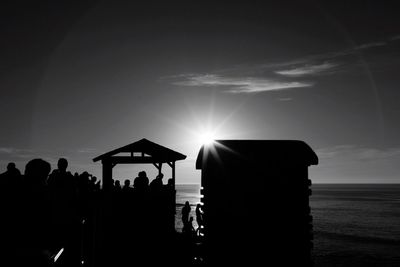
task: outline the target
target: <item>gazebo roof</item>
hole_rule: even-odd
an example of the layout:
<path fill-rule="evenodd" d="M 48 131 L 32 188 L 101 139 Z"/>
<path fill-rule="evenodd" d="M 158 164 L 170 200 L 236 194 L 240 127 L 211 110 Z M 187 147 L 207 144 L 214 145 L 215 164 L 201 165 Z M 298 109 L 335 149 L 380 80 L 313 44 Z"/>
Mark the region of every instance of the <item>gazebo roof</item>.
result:
<path fill-rule="evenodd" d="M 164 163 L 173 162 L 179 160 L 184 160 L 187 156 L 180 153 L 150 141 L 146 139 L 141 139 L 141 140 L 119 148 L 113 150 L 94 158 L 93 161 L 96 162 L 100 160 L 109 160 L 114 161 L 120 163 Z M 141 156 L 135 156 L 134 153 L 141 153 Z"/>

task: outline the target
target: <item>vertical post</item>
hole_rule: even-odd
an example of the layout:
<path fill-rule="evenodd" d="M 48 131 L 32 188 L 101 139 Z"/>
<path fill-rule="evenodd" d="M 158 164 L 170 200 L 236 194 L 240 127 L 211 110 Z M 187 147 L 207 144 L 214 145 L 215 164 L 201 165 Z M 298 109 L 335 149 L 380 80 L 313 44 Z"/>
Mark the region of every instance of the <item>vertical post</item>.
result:
<path fill-rule="evenodd" d="M 172 164 L 171 168 L 172 166 L 172 176 L 174 187 L 175 190 L 175 161 L 173 161 Z"/>
<path fill-rule="evenodd" d="M 171 223 L 171 229 L 175 229 L 175 223 L 176 205 L 176 196 L 175 179 L 175 161 L 173 161 L 171 165 L 172 170 L 172 174 L 173 194 L 173 208 L 173 219 Z"/>
<path fill-rule="evenodd" d="M 159 173 L 159 176 L 162 172 L 162 164 L 160 161 L 158 169 Z"/>

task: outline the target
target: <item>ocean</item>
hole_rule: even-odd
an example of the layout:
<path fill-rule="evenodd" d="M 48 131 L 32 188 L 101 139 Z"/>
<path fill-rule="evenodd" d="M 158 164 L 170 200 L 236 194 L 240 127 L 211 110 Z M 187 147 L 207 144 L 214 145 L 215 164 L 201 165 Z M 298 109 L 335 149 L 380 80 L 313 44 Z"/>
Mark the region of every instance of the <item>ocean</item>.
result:
<path fill-rule="evenodd" d="M 328 266 L 400 266 L 400 184 L 313 184 L 312 189 L 313 193 L 310 199 L 311 212 L 313 217 L 314 241 L 313 257 L 316 267 Z M 200 202 L 199 185 L 194 183 L 189 185 L 177 185 L 177 202 L 176 227 L 179 232 L 182 228 L 181 215 L 181 209 L 186 200 L 192 205 L 191 216 L 195 219 L 195 205 Z"/>

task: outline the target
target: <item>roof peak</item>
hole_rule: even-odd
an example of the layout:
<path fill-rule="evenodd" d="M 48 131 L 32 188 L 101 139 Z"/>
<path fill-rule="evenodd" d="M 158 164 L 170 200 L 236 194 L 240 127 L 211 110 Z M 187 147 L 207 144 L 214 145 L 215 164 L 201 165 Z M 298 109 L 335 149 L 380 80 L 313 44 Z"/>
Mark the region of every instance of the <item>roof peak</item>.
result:
<path fill-rule="evenodd" d="M 168 148 L 151 141 L 143 137 L 142 139 L 124 146 L 118 148 L 105 153 L 101 155 L 94 158 L 93 161 L 95 162 L 109 158 L 111 158 L 116 155 L 120 153 L 146 153 L 159 162 L 169 162 L 173 161 L 182 160 L 187 156 Z M 128 158 L 130 156 L 125 156 Z"/>

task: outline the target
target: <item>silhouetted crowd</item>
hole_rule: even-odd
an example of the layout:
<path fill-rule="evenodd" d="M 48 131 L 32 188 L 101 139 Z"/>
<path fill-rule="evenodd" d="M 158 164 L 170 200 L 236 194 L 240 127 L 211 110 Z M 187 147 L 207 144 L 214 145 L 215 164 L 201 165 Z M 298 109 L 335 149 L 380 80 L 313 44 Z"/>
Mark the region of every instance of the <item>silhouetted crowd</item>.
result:
<path fill-rule="evenodd" d="M 135 179 L 132 187 L 129 180 L 125 180 L 122 187 L 118 179 L 114 181 L 111 189 L 104 193 L 97 178 L 87 172 L 71 174 L 67 169 L 69 164 L 66 159 L 60 158 L 56 169 L 52 171 L 49 163 L 41 159 L 33 159 L 26 164 L 24 174 L 17 169 L 14 163 L 9 163 L 6 172 L 0 174 L 0 193 L 1 217 L 0 228 L 2 241 L 0 265 L 5 266 L 97 266 L 102 264 L 93 264 L 100 258 L 104 267 L 112 263 L 117 266 L 132 262 L 132 254 L 139 261 L 151 260 L 151 251 L 156 252 L 164 251 L 174 230 L 175 196 L 173 180 L 169 179 L 167 185 L 163 184 L 163 173 L 150 182 L 145 172 L 141 171 Z M 99 257 L 102 252 L 107 255 Z M 190 225 L 188 219 L 186 229 Z M 164 259 L 169 255 L 163 255 Z"/>
<path fill-rule="evenodd" d="M 68 164 L 66 159 L 61 158 L 58 162 L 58 168 L 52 171 L 49 163 L 41 159 L 35 159 L 27 162 L 23 176 L 13 163 L 8 163 L 6 172 L 0 174 L 0 202 L 2 214 L 0 229 L 2 238 L 1 261 L 6 266 L 27 266 L 32 265 L 47 266 L 62 258 L 57 266 L 78 266 L 82 258 L 82 222 L 90 220 L 93 216 L 93 205 L 100 190 L 100 184 L 95 177 L 86 172 L 73 175 L 67 170 Z"/>

